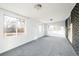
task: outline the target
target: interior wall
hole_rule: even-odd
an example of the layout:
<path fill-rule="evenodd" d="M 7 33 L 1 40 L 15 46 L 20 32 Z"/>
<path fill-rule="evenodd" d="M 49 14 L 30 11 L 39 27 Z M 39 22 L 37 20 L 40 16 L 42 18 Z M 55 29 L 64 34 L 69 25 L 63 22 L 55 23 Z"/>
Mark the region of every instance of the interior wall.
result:
<path fill-rule="evenodd" d="M 47 34 L 49 36 L 65 37 L 65 21 L 55 22 L 54 23 L 49 23 L 47 24 Z M 63 27 L 63 30 L 64 32 L 57 32 L 55 31 L 54 33 L 53 30 L 52 31 L 49 31 L 49 26 L 53 25 L 52 26 L 55 26 L 58 27 L 58 28 Z M 57 30 L 60 31 L 60 29 Z M 56 33 L 55 32 L 56 32 Z"/>
<path fill-rule="evenodd" d="M 66 20 L 66 24 L 65 22 L 66 28 L 66 38 L 70 41 L 68 42 L 72 43 L 72 27 L 71 18 L 71 14 Z"/>
<path fill-rule="evenodd" d="M 44 35 L 47 36 L 47 25 L 49 24 L 45 23 L 44 24 Z"/>
<path fill-rule="evenodd" d="M 43 29 L 44 25 L 44 24 L 38 21 L 33 19 L 29 19 L 26 17 L 24 17 L 15 13 L 2 9 L 0 9 L 0 53 L 2 53 L 14 48 L 26 43 L 36 39 L 40 37 L 44 36 L 44 27 Z M 16 37 L 5 37 L 3 30 L 5 29 L 3 29 L 4 27 L 4 16 L 5 14 L 9 16 L 15 17 L 18 18 L 26 20 L 25 21 L 25 32 L 23 34 L 19 35 Z M 39 32 L 39 28 L 40 24 L 42 26 L 42 30 L 43 31 Z"/>

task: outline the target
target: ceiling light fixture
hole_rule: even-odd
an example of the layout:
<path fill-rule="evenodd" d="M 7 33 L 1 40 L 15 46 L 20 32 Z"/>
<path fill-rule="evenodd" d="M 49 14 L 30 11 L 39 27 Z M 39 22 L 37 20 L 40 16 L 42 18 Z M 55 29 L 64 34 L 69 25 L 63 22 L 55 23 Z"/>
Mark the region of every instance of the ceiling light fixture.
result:
<path fill-rule="evenodd" d="M 36 8 L 38 10 L 43 6 L 41 4 L 37 4 L 33 7 Z"/>
<path fill-rule="evenodd" d="M 53 21 L 52 17 L 50 20 L 51 21 Z"/>

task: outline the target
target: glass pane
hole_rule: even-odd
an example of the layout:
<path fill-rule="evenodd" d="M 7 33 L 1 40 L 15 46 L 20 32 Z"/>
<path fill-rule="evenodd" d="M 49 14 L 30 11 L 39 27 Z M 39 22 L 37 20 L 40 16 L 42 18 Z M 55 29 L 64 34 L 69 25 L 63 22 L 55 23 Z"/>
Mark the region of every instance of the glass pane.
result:
<path fill-rule="evenodd" d="M 24 28 L 25 21 L 20 19 L 14 18 L 15 17 L 4 16 L 4 32 L 7 36 L 11 36 L 15 35 L 19 33 L 24 33 L 24 30 L 25 26 Z"/>
<path fill-rule="evenodd" d="M 42 28 L 43 30 L 42 25 L 37 26 L 39 27 L 39 33 L 42 33 Z"/>
<path fill-rule="evenodd" d="M 16 23 L 18 19 L 12 17 L 6 16 L 4 16 L 4 32 L 7 36 L 11 36 L 16 34 Z"/>
<path fill-rule="evenodd" d="M 17 23 L 17 33 L 24 33 L 24 24 L 25 24 L 24 20 L 18 20 Z"/>

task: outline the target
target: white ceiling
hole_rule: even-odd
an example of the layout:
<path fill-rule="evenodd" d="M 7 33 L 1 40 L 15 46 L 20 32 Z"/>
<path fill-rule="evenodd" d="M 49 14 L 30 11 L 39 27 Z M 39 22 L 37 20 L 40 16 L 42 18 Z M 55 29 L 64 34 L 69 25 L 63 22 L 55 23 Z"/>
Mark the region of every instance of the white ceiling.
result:
<path fill-rule="evenodd" d="M 71 11 L 75 5 L 75 3 L 41 3 L 42 7 L 42 8 L 38 10 L 34 8 L 34 5 L 37 5 L 34 3 L 15 3 L 17 4 L 13 3 L 0 3 L 0 8 L 6 9 L 19 14 L 29 17 L 35 19 L 39 20 L 46 23 L 50 22 L 50 20 L 48 19 L 53 18 L 53 22 L 65 20 L 70 14 Z"/>

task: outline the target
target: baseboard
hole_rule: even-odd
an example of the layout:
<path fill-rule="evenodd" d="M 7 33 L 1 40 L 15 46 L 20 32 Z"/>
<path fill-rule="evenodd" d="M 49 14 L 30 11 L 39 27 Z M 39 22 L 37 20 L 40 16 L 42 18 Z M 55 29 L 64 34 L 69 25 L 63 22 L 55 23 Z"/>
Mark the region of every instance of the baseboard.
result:
<path fill-rule="evenodd" d="M 33 39 L 29 41 L 24 42 L 21 44 L 11 48 L 3 51 L 1 52 L 0 53 L 1 54 L 5 53 L 16 48 L 21 46 L 25 44 L 31 43 L 31 42 L 41 38 L 45 36 L 43 34 L 43 36 L 36 38 L 38 39 Z"/>

